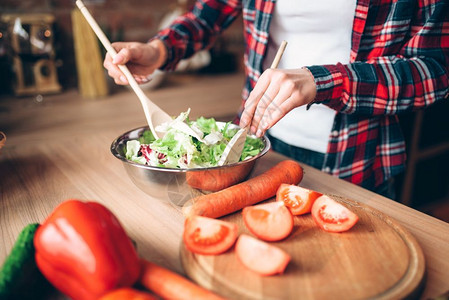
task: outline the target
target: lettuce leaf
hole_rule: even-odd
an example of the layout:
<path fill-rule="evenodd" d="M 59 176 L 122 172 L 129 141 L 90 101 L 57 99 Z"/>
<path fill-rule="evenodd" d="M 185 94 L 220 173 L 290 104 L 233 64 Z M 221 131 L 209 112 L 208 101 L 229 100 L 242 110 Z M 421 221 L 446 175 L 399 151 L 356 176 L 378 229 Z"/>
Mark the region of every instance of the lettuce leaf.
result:
<path fill-rule="evenodd" d="M 141 143 L 137 140 L 129 140 L 131 141 L 127 141 L 125 157 L 129 160 L 137 163 L 144 164 L 146 163 L 146 159 L 142 156 L 139 156 L 140 146 L 141 148 Z"/>
<path fill-rule="evenodd" d="M 155 139 L 150 130 L 145 130 L 139 140 L 127 141 L 126 158 L 132 161 L 153 166 L 160 166 L 172 168 L 192 168 L 216 166 L 228 142 L 238 130 L 237 128 L 230 128 L 230 122 L 226 123 L 221 130 L 214 118 L 207 118 L 201 117 L 194 121 L 189 120 L 189 111 L 183 113 L 177 118 L 179 122 L 174 122 L 161 125 L 165 133 L 164 137 L 160 139 Z M 242 154 L 241 161 L 257 155 L 262 149 L 264 145 L 260 139 L 252 137 L 247 137 Z M 146 160 L 143 156 L 139 156 L 139 152 L 141 145 L 149 145 L 151 153 Z M 191 128 L 186 128 L 185 123 Z M 184 121 L 185 124 L 177 124 Z"/>

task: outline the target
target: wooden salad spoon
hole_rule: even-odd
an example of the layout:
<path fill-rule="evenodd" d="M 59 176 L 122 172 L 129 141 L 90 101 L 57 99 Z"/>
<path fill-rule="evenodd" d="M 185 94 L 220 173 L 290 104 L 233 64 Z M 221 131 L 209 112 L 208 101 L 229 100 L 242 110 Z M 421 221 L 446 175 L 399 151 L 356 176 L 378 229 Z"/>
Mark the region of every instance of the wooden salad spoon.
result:
<path fill-rule="evenodd" d="M 119 69 L 123 72 L 131 87 L 139 99 L 143 108 L 150 130 L 156 139 L 163 137 L 163 132 L 158 132 L 156 129 L 158 125 L 173 121 L 173 118 L 164 111 L 149 99 L 142 90 L 127 67 L 126 65 L 118 65 Z M 112 46 L 108 39 L 91 15 L 81 0 L 77 0 L 76 4 L 87 21 L 103 45 L 111 56 L 114 57 L 118 54 Z"/>

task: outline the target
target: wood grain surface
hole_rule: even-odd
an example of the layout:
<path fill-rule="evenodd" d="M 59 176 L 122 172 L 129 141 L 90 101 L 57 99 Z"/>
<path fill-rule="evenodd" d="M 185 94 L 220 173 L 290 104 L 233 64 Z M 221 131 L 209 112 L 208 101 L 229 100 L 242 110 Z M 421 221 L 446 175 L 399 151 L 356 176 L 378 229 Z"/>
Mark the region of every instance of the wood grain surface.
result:
<path fill-rule="evenodd" d="M 273 243 L 291 255 L 292 259 L 284 274 L 264 277 L 245 268 L 238 260 L 233 249 L 222 255 L 212 256 L 194 254 L 181 245 L 181 259 L 184 269 L 188 276 L 201 285 L 229 298 L 238 299 L 298 299 L 298 295 L 304 299 L 401 299 L 417 295 L 424 279 L 425 261 L 421 248 L 413 236 L 395 221 L 378 211 L 360 203 L 334 196 L 334 198 L 349 208 L 359 216 L 359 221 L 350 231 L 342 233 L 328 233 L 317 227 L 310 214 L 295 217 L 295 225 L 292 234 L 285 240 Z M 240 233 L 251 234 L 244 225 L 240 211 L 222 219 L 238 224 Z"/>
<path fill-rule="evenodd" d="M 8 136 L 5 145 L 0 152 L 0 265 L 4 262 L 21 230 L 29 223 L 42 222 L 57 205 L 68 198 L 76 198 L 100 202 L 113 211 L 137 245 L 138 253 L 146 259 L 184 275 L 179 253 L 184 221 L 180 209 L 162 201 L 155 195 L 149 195 L 138 189 L 129 178 L 121 162 L 111 155 L 110 148 L 112 141 L 122 133 L 145 124 L 145 118 L 139 101 L 131 91 L 118 88 L 112 96 L 96 99 L 85 99 L 75 90 L 69 90 L 57 95 L 45 96 L 41 100 L 34 97 L 0 97 L 0 130 Z M 434 298 L 449 290 L 449 224 L 413 209 L 307 166 L 303 165 L 305 173 L 301 186 L 352 199 L 374 208 L 393 219 L 414 236 L 423 250 L 425 258 L 426 280 L 420 299 Z M 240 96 L 244 74 L 212 75 L 190 75 L 174 74 L 169 76 L 161 87 L 148 93 L 151 99 L 171 114 L 176 114 L 190 107 L 194 118 L 201 116 L 209 117 L 213 116 L 220 120 L 229 120 L 235 113 L 240 103 Z M 286 157 L 270 151 L 256 166 L 251 176 L 255 176 L 271 168 Z"/>

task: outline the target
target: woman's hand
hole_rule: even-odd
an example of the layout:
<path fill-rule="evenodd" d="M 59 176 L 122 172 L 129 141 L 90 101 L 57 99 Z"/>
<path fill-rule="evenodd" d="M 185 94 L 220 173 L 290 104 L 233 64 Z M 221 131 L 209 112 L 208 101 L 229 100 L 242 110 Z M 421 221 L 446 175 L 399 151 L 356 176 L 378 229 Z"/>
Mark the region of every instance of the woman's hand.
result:
<path fill-rule="evenodd" d="M 279 69 L 268 69 L 263 72 L 253 90 L 250 94 L 245 104 L 244 110 L 241 116 L 240 125 L 242 127 L 250 126 L 250 131 L 260 137 L 261 136 L 291 110 L 297 107 L 308 104 L 314 100 L 316 95 L 316 88 L 313 76 L 308 69 L 303 68 L 301 69 L 283 70 Z"/>
<path fill-rule="evenodd" d="M 126 64 L 128 68 L 138 83 L 141 84 L 148 81 L 148 76 L 152 74 L 155 70 L 164 64 L 167 58 L 167 50 L 161 41 L 157 40 L 154 40 L 149 43 L 129 42 L 118 42 L 111 44 L 117 52 L 117 54 L 113 59 L 107 52 L 103 65 L 108 71 L 108 75 L 113 78 L 116 84 L 121 85 L 125 85 L 129 83 L 125 76 L 118 67 L 118 65 Z"/>

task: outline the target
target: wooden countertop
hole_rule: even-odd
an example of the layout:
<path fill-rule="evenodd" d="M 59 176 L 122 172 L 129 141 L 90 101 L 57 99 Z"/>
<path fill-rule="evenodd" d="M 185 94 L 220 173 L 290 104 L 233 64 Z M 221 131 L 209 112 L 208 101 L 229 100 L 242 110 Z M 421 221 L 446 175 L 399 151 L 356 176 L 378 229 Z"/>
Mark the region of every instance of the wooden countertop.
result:
<path fill-rule="evenodd" d="M 179 248 L 183 226 L 183 216 L 178 208 L 150 196 L 136 188 L 127 175 L 120 161 L 112 156 L 109 149 L 112 141 L 122 133 L 145 124 L 145 118 L 137 98 L 130 90 L 123 90 L 103 99 L 82 99 L 76 91 L 68 91 L 58 95 L 44 96 L 42 101 L 33 97 L 17 98 L 13 97 L 0 99 L 0 128 L 7 136 L 6 145 L 0 152 L 0 265 L 4 260 L 21 230 L 29 223 L 42 222 L 58 203 L 70 198 L 97 201 L 107 206 L 119 219 L 133 240 L 137 241 L 139 254 L 147 259 L 183 274 L 179 256 Z M 305 175 L 301 185 L 324 193 L 335 194 L 364 203 L 395 219 L 415 237 L 421 246 L 425 255 L 427 276 L 422 299 L 436 297 L 449 290 L 449 224 L 351 184 L 304 165 Z M 146 92 L 148 97 L 174 116 L 190 107 L 192 119 L 199 116 L 214 117 L 220 120 L 229 120 L 239 108 L 243 74 L 229 75 L 197 76 L 171 75 L 163 86 L 156 90 Z M 261 159 L 254 172 L 261 172 L 286 157 L 271 152 Z"/>

